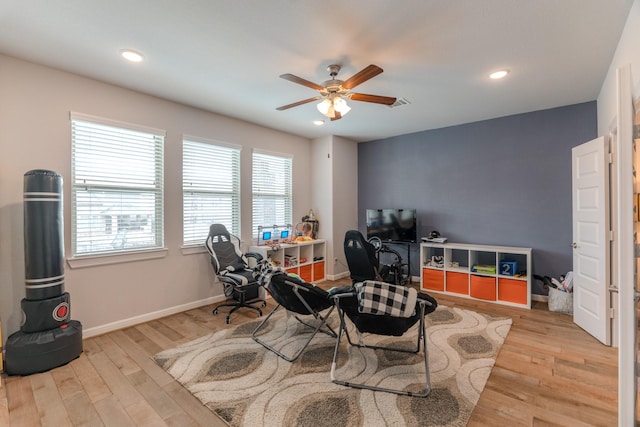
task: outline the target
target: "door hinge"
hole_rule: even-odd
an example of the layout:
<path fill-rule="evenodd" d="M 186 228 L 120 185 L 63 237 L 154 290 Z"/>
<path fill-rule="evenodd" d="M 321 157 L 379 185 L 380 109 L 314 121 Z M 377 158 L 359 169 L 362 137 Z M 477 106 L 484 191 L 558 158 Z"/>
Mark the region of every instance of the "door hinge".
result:
<path fill-rule="evenodd" d="M 640 124 L 633 126 L 633 139 L 637 139 L 640 138 Z"/>
<path fill-rule="evenodd" d="M 611 153 L 608 153 L 608 162 L 609 164 L 613 164 L 613 153 L 609 152 Z"/>
<path fill-rule="evenodd" d="M 610 230 L 609 233 L 609 239 L 610 241 L 614 241 L 615 239 L 615 232 L 614 230 Z"/>
<path fill-rule="evenodd" d="M 615 317 L 614 308 L 610 308 L 609 311 L 609 317 L 610 319 L 614 319 Z"/>

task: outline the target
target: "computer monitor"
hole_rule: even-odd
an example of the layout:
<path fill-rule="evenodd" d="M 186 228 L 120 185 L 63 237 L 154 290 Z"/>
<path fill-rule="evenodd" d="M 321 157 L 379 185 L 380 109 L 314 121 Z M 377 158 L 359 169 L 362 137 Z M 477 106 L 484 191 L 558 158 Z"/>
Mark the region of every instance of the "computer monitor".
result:
<path fill-rule="evenodd" d="M 280 225 L 266 226 L 258 226 L 258 234 L 257 245 L 263 245 L 276 243 L 280 243 L 284 240 L 291 238 L 293 232 L 293 228 L 289 223 L 288 225 L 278 226 Z"/>

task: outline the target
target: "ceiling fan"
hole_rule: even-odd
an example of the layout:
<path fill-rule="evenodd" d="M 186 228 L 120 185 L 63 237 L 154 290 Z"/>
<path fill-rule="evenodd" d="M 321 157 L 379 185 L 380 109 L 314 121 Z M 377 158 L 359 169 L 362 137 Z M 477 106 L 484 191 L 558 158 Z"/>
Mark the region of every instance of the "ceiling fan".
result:
<path fill-rule="evenodd" d="M 286 105 L 276 108 L 281 111 L 294 107 L 318 100 L 323 100 L 317 106 L 318 110 L 333 121 L 341 118 L 352 109 L 347 104 L 345 98 L 357 101 L 391 105 L 395 103 L 396 98 L 383 96 L 351 92 L 352 89 L 383 72 L 383 69 L 373 64 L 366 67 L 351 77 L 344 81 L 335 78 L 342 67 L 339 65 L 334 64 L 327 67 L 331 79 L 326 81 L 321 85 L 317 84 L 291 74 L 286 74 L 280 75 L 281 78 L 310 88 L 320 92 L 317 96 Z"/>

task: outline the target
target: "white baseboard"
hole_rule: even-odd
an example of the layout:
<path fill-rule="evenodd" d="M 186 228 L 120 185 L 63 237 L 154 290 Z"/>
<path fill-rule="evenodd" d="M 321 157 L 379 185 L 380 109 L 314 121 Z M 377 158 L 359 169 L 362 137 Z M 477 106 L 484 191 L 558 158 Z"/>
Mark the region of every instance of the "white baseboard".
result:
<path fill-rule="evenodd" d="M 189 310 L 207 305 L 218 303 L 226 299 L 224 295 L 212 297 L 177 306 L 171 307 L 161 310 L 121 320 L 107 324 L 83 330 L 83 339 L 89 338 L 117 330 L 133 326 L 142 323 L 148 322 L 153 320 Z"/>
<path fill-rule="evenodd" d="M 340 273 L 333 275 L 327 275 L 327 279 L 333 281 L 338 280 L 344 278 L 346 278 L 350 276 L 350 272 L 348 271 Z"/>
<path fill-rule="evenodd" d="M 532 301 L 547 302 L 548 302 L 548 296 L 545 295 L 533 294 L 531 296 Z"/>

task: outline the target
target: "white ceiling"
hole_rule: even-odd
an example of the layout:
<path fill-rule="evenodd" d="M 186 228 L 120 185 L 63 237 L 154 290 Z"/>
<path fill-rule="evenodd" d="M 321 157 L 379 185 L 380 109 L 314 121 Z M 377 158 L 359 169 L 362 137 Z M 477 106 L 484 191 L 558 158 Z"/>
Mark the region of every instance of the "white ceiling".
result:
<path fill-rule="evenodd" d="M 218 0 L 0 0 L 0 52 L 232 117 L 311 138 L 332 134 L 365 141 L 503 116 L 595 100 L 603 82 L 633 0 Z M 351 101 L 352 111 L 342 119 L 319 127 L 311 122 L 323 117 L 311 103 L 280 112 L 277 107 L 317 95 L 312 89 L 279 78 L 279 74 L 290 73 L 319 84 L 329 78 L 326 67 L 334 62 L 343 66 L 338 78 L 344 80 L 371 63 L 382 67 L 385 72 L 357 87 L 356 92 L 405 98 L 410 104 L 392 108 L 382 105 Z M 144 53 L 145 62 L 138 64 L 127 63 L 118 56 L 122 48 L 132 48 Z M 487 78 L 489 72 L 505 67 L 512 71 L 506 79 L 494 81 Z"/>

